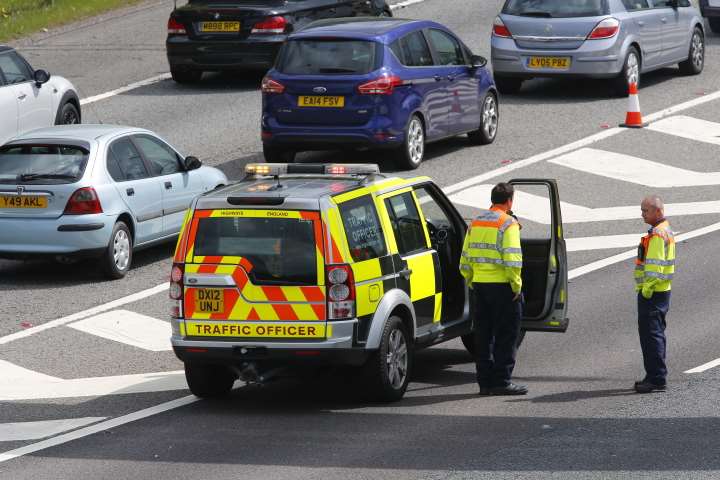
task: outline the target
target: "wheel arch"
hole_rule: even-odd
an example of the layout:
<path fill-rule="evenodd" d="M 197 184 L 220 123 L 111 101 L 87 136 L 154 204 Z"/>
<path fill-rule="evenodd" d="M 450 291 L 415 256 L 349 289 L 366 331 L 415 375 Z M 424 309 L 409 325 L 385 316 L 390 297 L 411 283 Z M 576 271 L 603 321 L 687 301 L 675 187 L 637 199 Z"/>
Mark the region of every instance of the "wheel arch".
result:
<path fill-rule="evenodd" d="M 132 241 L 132 245 L 134 248 L 136 241 L 136 230 L 134 222 L 131 215 L 127 212 L 123 212 L 117 217 L 116 221 L 123 221 L 127 226 L 130 231 Z"/>
<path fill-rule="evenodd" d="M 408 329 L 411 339 L 415 339 L 416 323 L 416 318 L 414 308 L 409 296 L 403 291 L 399 289 L 392 289 L 386 293 L 380 301 L 373 317 L 366 345 L 367 349 L 374 349 L 379 348 L 384 328 L 389 318 L 393 316 L 397 316 L 401 318 L 404 324 Z"/>
<path fill-rule="evenodd" d="M 79 98 L 77 94 L 71 90 L 67 90 L 64 94 L 58 104 L 56 113 L 55 124 L 57 124 L 62 119 L 60 118 L 61 114 L 62 108 L 65 104 L 70 103 L 77 109 L 79 117 L 79 122 L 82 123 L 82 112 Z"/>

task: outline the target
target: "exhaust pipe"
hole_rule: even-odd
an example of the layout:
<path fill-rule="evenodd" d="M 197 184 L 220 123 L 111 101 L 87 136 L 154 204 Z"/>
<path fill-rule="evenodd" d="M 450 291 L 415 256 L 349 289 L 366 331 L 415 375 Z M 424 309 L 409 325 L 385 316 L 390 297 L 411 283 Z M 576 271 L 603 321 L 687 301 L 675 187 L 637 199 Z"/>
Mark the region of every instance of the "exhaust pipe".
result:
<path fill-rule="evenodd" d="M 282 372 L 286 368 L 281 367 L 266 371 L 261 373 L 254 362 L 249 362 L 247 363 L 243 363 L 239 368 L 235 368 L 238 379 L 246 383 L 246 385 L 261 385 L 272 379 Z"/>

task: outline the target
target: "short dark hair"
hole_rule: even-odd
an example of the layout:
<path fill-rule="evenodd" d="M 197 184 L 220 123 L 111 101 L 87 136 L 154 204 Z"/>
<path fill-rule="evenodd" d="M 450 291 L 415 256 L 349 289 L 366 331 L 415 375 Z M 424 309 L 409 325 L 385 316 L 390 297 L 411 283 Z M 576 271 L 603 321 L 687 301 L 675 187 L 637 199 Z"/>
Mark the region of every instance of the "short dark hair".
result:
<path fill-rule="evenodd" d="M 494 204 L 503 204 L 512 199 L 514 195 L 514 188 L 510 183 L 501 182 L 496 185 L 492 190 L 491 195 L 491 202 Z"/>

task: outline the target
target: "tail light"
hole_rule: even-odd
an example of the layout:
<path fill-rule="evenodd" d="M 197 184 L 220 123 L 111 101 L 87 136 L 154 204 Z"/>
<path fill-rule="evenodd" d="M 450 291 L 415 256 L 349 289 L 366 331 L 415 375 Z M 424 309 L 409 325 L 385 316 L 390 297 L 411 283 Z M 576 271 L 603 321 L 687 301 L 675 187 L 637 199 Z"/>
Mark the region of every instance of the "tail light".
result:
<path fill-rule="evenodd" d="M 72 194 L 65 208 L 64 213 L 66 215 L 74 215 L 95 214 L 104 213 L 98 196 L 93 187 L 85 187 L 77 190 Z"/>
<path fill-rule="evenodd" d="M 602 39 L 606 39 L 614 37 L 619 31 L 620 27 L 620 23 L 617 19 L 613 18 L 607 18 L 598 23 L 591 33 L 587 37 L 588 40 Z"/>
<path fill-rule="evenodd" d="M 273 79 L 268 77 L 264 77 L 261 84 L 261 89 L 262 93 L 271 94 L 282 94 L 285 90 L 285 86 Z"/>
<path fill-rule="evenodd" d="M 187 33 L 185 28 L 183 24 L 177 21 L 174 17 L 170 17 L 168 21 L 167 30 L 168 35 L 186 35 Z"/>
<path fill-rule="evenodd" d="M 391 75 L 386 75 L 379 78 L 360 85 L 357 87 L 359 94 L 372 95 L 391 95 L 396 87 L 403 85 L 403 80 L 397 76 Z"/>
<path fill-rule="evenodd" d="M 493 25 L 493 35 L 498 37 L 507 38 L 512 38 L 512 35 L 510 31 L 499 16 L 494 19 Z"/>
<path fill-rule="evenodd" d="M 183 281 L 184 273 L 183 264 L 179 263 L 174 263 L 171 272 L 170 279 L 169 296 L 171 300 L 173 300 L 171 307 L 171 318 L 182 318 L 182 302 L 184 286 Z"/>
<path fill-rule="evenodd" d="M 353 274 L 351 267 L 346 264 L 337 264 L 326 267 L 328 310 L 328 320 L 340 320 L 353 318 L 355 314 L 355 288 Z"/>
<path fill-rule="evenodd" d="M 280 34 L 284 33 L 288 25 L 287 21 L 284 17 L 280 16 L 274 16 L 266 19 L 261 22 L 255 24 L 250 32 L 253 34 Z"/>

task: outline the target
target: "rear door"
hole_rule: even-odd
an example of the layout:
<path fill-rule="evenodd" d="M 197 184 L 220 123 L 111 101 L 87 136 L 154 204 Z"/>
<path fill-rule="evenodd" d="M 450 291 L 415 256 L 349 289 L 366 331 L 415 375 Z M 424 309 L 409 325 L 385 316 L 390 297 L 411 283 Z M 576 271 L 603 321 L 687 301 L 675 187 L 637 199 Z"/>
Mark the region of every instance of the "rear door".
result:
<path fill-rule="evenodd" d="M 129 137 L 123 137 L 109 144 L 106 161 L 108 171 L 115 182 L 115 188 L 127 206 L 135 221 L 135 244 L 140 244 L 160 238 L 163 233 L 163 213 L 161 184 L 154 178 L 150 174 L 142 156 Z"/>
<path fill-rule="evenodd" d="M 187 335 L 198 337 L 208 336 L 241 338 L 251 340 L 323 339 L 331 332 L 326 332 L 326 309 L 322 226 L 319 211 L 269 210 L 258 208 L 229 208 L 216 210 L 195 210 L 190 224 L 187 243 L 184 248 L 185 268 L 184 318 Z"/>
<path fill-rule="evenodd" d="M 568 277 L 566 248 L 563 232 L 559 194 L 555 179 L 516 179 L 509 182 L 516 188 L 513 206 L 521 224 L 521 242 L 523 253 L 523 267 L 522 271 L 524 303 L 524 313 L 522 328 L 529 331 L 541 331 L 564 332 L 568 327 L 567 310 L 567 293 Z M 533 221 L 524 221 L 525 217 Z"/>
<path fill-rule="evenodd" d="M 687 58 L 689 51 L 689 41 L 692 35 L 690 20 L 691 17 L 685 13 L 689 8 L 689 3 L 678 0 L 678 4 L 686 6 L 674 8 L 670 6 L 672 0 L 651 0 L 654 6 L 660 14 L 662 33 L 662 48 L 663 52 L 662 59 L 663 63 L 668 62 L 673 62 Z"/>
<path fill-rule="evenodd" d="M 640 37 L 641 43 L 641 51 L 643 67 L 653 67 L 662 61 L 662 32 L 661 13 L 657 10 L 652 8 L 648 0 L 622 0 L 628 12 L 629 16 L 627 20 L 628 32 L 634 32 Z"/>

